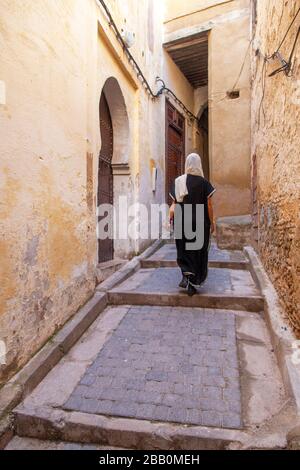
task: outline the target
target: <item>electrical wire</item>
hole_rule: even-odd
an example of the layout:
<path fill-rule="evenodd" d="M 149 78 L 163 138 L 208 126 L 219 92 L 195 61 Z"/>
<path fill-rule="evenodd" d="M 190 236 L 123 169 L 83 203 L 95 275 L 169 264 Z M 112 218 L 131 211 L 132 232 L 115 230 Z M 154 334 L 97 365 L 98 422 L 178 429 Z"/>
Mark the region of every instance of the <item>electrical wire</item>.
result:
<path fill-rule="evenodd" d="M 297 17 L 300 12 L 300 6 L 299 8 L 291 23 L 288 28 L 282 40 L 277 49 L 273 55 L 273 56 L 277 54 L 285 41 L 288 34 L 295 21 Z"/>
<path fill-rule="evenodd" d="M 265 120 L 265 113 L 264 104 L 266 79 L 266 73 L 267 67 L 266 69 L 267 64 L 267 60 L 265 57 L 264 60 L 262 70 L 262 81 L 261 79 L 262 87 L 262 96 L 260 102 L 258 114 L 258 128 L 260 128 L 261 120 L 261 111 L 263 112 L 264 122 Z"/>
<path fill-rule="evenodd" d="M 300 36 L 300 28 L 299 26 L 297 33 L 293 46 L 291 52 L 288 63 L 289 63 L 290 67 L 289 66 L 288 76 L 291 76 L 292 61 L 294 56 L 295 51 L 299 36 Z"/>
<path fill-rule="evenodd" d="M 236 91 L 237 84 L 238 84 L 241 77 L 246 63 L 247 57 L 249 50 L 254 38 L 252 38 L 249 42 L 240 70 L 237 78 L 233 86 L 230 90 L 231 91 Z M 216 102 L 214 104 L 216 105 L 225 100 L 228 96 L 228 95 L 226 92 L 225 95 Z M 212 94 L 211 96 L 208 100 L 213 102 Z M 223 92 L 217 92 L 223 95 L 225 93 Z"/>
<path fill-rule="evenodd" d="M 163 92 L 165 92 L 172 96 L 175 101 L 180 105 L 185 112 L 190 118 L 190 119 L 198 121 L 198 118 L 190 111 L 188 109 L 175 94 L 172 90 L 167 87 L 166 86 L 164 82 L 161 78 L 157 77 L 156 81 L 159 82 L 159 81 L 163 83 L 162 87 L 158 93 L 160 94 Z"/>
<path fill-rule="evenodd" d="M 245 55 L 240 71 L 237 79 L 233 87 L 232 86 L 232 91 L 234 91 L 235 90 L 238 83 L 240 79 L 244 69 L 246 62 L 248 53 L 250 49 L 250 47 L 253 41 L 253 37 L 249 42 Z"/>
<path fill-rule="evenodd" d="M 132 55 L 127 46 L 112 16 L 104 0 L 98 0 L 102 6 L 108 18 L 109 22 L 109 26 L 112 28 L 117 39 L 120 43 L 130 63 L 133 67 L 137 75 L 138 79 L 140 79 L 147 92 L 148 92 L 152 99 L 156 99 L 164 93 L 164 92 L 170 95 L 189 117 L 192 120 L 196 120 L 198 123 L 198 118 L 192 113 L 176 95 L 172 90 L 165 86 L 165 82 L 161 78 L 157 77 L 155 82 L 162 82 L 162 87 L 156 92 L 154 92 L 138 64 Z"/>
<path fill-rule="evenodd" d="M 265 56 L 266 60 L 274 59 L 278 58 L 281 63 L 281 67 L 273 71 L 268 77 L 272 77 L 284 71 L 287 76 L 291 76 L 292 62 L 296 46 L 300 33 L 300 26 L 298 29 L 292 48 L 288 61 L 285 60 L 280 53 L 280 50 L 286 39 L 294 23 L 300 12 L 300 6 L 282 39 L 277 49 L 273 54 L 269 56 Z"/>
<path fill-rule="evenodd" d="M 141 78 L 142 83 L 150 94 L 152 98 L 157 98 L 158 95 L 159 97 L 160 91 L 157 93 L 153 93 L 152 89 L 138 64 L 130 52 L 111 14 L 104 0 L 98 0 L 102 6 L 109 20 L 109 25 L 113 30 L 125 53 L 129 61 L 134 67 L 136 72 L 139 79 Z"/>

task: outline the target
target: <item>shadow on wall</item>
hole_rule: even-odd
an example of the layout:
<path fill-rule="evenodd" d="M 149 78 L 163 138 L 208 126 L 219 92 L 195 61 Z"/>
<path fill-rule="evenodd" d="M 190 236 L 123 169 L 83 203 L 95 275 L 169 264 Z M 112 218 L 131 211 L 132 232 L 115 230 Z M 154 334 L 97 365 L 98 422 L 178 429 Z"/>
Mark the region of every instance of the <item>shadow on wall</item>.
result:
<path fill-rule="evenodd" d="M 112 164 L 128 164 L 129 148 L 129 121 L 125 102 L 123 94 L 119 84 L 116 78 L 110 77 L 106 81 L 102 91 L 104 94 L 108 104 L 112 122 L 114 138 L 114 146 L 113 151 Z"/>
<path fill-rule="evenodd" d="M 198 125 L 198 130 L 201 135 L 202 139 L 202 146 L 201 153 L 203 169 L 205 178 L 209 180 L 210 178 L 209 155 L 209 114 L 208 105 L 200 110 L 198 117 L 199 118 Z"/>

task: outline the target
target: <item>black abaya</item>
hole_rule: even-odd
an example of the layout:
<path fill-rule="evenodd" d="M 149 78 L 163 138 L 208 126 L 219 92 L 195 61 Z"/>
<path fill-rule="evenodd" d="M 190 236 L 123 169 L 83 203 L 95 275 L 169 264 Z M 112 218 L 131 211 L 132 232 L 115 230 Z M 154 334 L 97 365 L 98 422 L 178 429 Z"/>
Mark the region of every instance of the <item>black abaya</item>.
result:
<path fill-rule="evenodd" d="M 181 270 L 183 275 L 188 276 L 191 284 L 196 287 L 202 284 L 206 279 L 208 272 L 208 256 L 210 240 L 210 221 L 208 211 L 208 200 L 215 191 L 214 187 L 204 178 L 200 176 L 187 175 L 187 187 L 188 193 L 184 198 L 182 203 L 176 202 L 175 189 L 175 183 L 170 194 L 173 200 L 180 205 L 181 211 L 175 210 L 175 227 L 176 225 L 176 217 L 180 217 L 181 226 L 184 227 L 184 222 L 194 231 L 204 230 L 204 242 L 201 249 L 188 249 L 187 244 L 195 242 L 195 239 L 187 239 L 184 228 L 180 237 L 176 236 L 177 262 Z M 204 209 L 204 219 L 197 220 L 196 213 L 197 204 L 202 204 Z M 190 205 L 191 210 L 187 213 L 187 205 Z"/>

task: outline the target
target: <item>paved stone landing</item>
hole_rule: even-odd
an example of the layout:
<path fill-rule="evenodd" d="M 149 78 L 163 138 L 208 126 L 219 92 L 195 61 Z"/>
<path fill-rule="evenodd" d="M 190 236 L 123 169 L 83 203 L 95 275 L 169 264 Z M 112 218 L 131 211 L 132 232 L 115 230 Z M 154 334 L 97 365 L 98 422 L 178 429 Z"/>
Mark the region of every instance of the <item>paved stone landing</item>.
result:
<path fill-rule="evenodd" d="M 241 429 L 241 403 L 235 325 L 235 315 L 220 311 L 169 307 L 131 307 L 111 336 L 106 342 L 93 362 L 89 367 L 65 404 L 64 409 L 94 414 L 207 426 Z"/>
<path fill-rule="evenodd" d="M 246 257 L 242 251 L 238 251 L 220 250 L 215 243 L 212 243 L 209 253 L 209 267 L 235 269 L 240 269 L 247 270 L 249 264 Z M 141 264 L 143 268 L 168 267 L 177 267 L 176 256 L 176 247 L 174 243 L 169 243 L 160 248 L 159 250 L 150 257 L 142 260 Z"/>
<path fill-rule="evenodd" d="M 16 433 L 20 437 L 41 439 L 40 446 L 48 446 L 47 440 L 55 438 L 59 448 L 69 448 L 66 442 L 70 441 L 82 445 L 104 445 L 108 448 L 183 450 L 200 449 L 256 448 L 261 439 L 256 433 L 280 411 L 286 402 L 285 395 L 265 321 L 261 313 L 265 303 L 250 274 L 246 260 L 241 261 L 240 254 L 216 251 L 210 254 L 223 259 L 220 266 L 210 266 L 208 279 L 197 295 L 188 297 L 186 292 L 178 288 L 180 269 L 158 264 L 140 269 L 107 293 L 108 306 L 71 349 L 14 411 Z M 156 256 L 171 256 L 175 258 L 175 247 L 167 244 Z M 14 447 L 36 445 L 32 442 L 14 441 Z M 259 446 L 269 448 L 270 443 L 264 442 Z M 232 269 L 227 258 L 236 264 Z M 237 264 L 241 262 L 245 264 L 241 270 Z"/>
<path fill-rule="evenodd" d="M 209 255 L 209 261 L 230 262 L 242 263 L 247 261 L 245 256 L 242 251 L 237 250 L 233 251 L 225 250 L 220 250 L 215 243 L 212 243 L 210 248 Z M 169 243 L 160 248 L 157 252 L 147 259 L 147 261 L 176 261 L 176 248 L 175 243 Z"/>
<path fill-rule="evenodd" d="M 163 293 L 176 294 L 184 292 L 178 286 L 181 279 L 181 274 L 178 268 L 156 268 L 152 269 L 142 269 L 121 284 L 111 292 L 116 292 L 120 291 L 154 293 L 161 294 Z M 214 268 L 210 268 L 207 280 L 199 290 L 199 294 L 213 294 L 255 296 L 260 294 L 252 278 L 250 272 L 242 270 L 237 270 Z"/>

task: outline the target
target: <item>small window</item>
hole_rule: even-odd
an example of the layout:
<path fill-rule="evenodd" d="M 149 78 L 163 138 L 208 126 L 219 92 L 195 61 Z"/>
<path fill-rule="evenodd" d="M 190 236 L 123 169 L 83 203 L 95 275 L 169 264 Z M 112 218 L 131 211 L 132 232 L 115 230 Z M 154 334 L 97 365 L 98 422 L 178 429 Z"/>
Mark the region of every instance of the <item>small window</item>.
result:
<path fill-rule="evenodd" d="M 238 99 L 240 96 L 240 91 L 238 90 L 231 90 L 233 91 L 228 91 L 227 93 L 227 97 L 230 99 Z"/>

